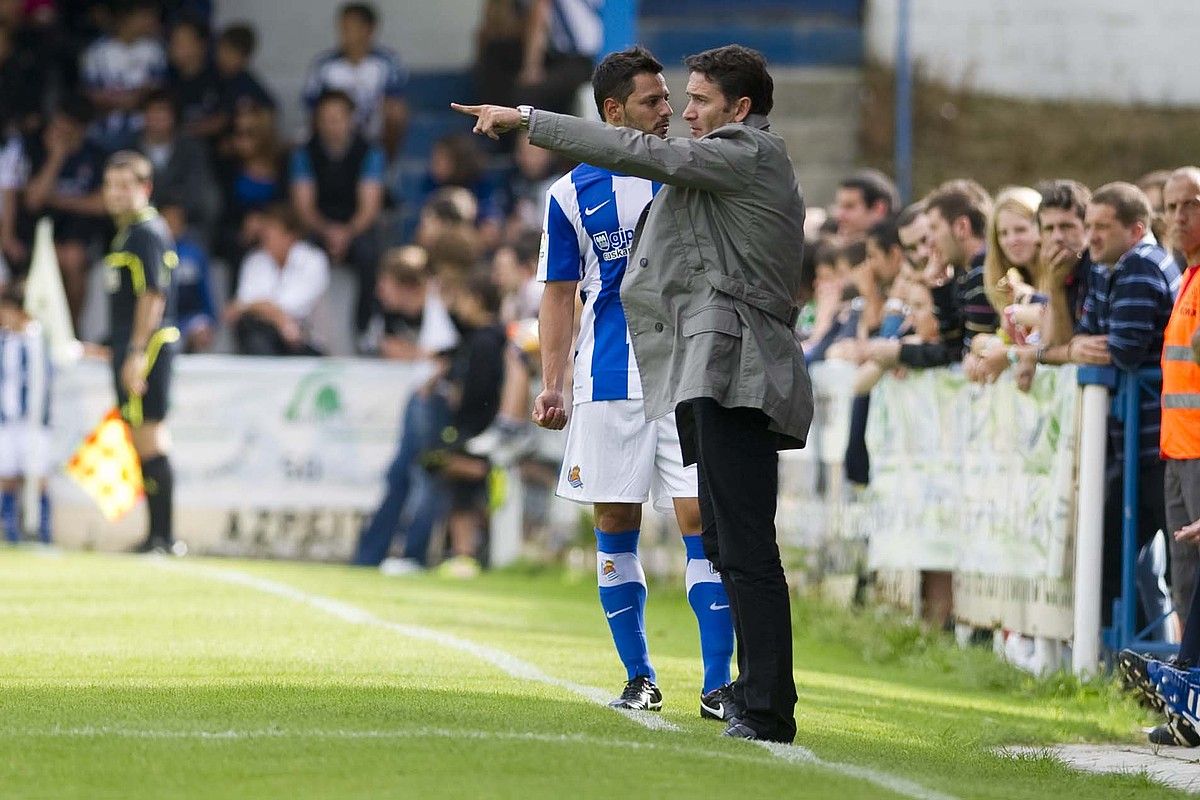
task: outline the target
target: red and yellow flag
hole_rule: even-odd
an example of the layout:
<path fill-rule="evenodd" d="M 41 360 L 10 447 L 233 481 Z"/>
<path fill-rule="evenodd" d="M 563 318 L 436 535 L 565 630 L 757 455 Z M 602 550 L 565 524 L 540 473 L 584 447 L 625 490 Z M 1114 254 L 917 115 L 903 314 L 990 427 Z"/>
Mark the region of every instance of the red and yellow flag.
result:
<path fill-rule="evenodd" d="M 103 516 L 110 522 L 118 520 L 131 510 L 144 496 L 143 482 L 140 462 L 133 444 L 129 428 L 117 409 L 113 409 L 105 416 L 94 430 L 87 436 L 67 463 L 65 470 L 96 502 Z"/>

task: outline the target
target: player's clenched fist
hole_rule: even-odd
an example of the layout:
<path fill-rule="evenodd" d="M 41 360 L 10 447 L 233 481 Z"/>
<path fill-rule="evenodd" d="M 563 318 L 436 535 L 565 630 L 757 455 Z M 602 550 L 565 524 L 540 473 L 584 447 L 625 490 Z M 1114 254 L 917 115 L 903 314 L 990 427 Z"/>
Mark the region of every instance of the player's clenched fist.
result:
<path fill-rule="evenodd" d="M 537 397 L 534 404 L 533 417 L 534 422 L 541 427 L 553 430 L 560 430 L 564 428 L 568 420 L 568 416 L 562 392 L 549 389 L 544 389 Z"/>

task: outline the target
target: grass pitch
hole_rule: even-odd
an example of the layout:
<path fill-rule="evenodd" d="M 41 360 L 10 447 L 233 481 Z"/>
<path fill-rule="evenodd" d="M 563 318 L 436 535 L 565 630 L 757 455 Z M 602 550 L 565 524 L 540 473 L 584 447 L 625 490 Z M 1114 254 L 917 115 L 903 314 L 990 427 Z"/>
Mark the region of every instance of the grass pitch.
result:
<path fill-rule="evenodd" d="M 1142 777 L 1077 774 L 1047 757 L 1003 758 L 992 752 L 999 745 L 1137 739 L 1137 724 L 1150 721 L 1106 684 L 1079 685 L 1069 678 L 1034 682 L 976 650 L 963 652 L 886 614 L 853 615 L 806 603 L 795 603 L 799 748 L 780 752 L 718 738 L 722 726 L 698 718 L 700 668 L 695 623 L 679 586 L 652 585 L 646 624 L 666 703 L 658 731 L 602 707 L 587 695 L 591 686 L 615 693 L 624 682 L 590 578 L 549 571 L 508 571 L 463 584 L 430 576 L 390 579 L 372 571 L 317 565 L 191 559 L 172 563 L 132 557 L 4 551 L 0 561 L 0 798 L 212 798 L 591 797 L 1038 798 L 1162 798 L 1176 795 Z"/>

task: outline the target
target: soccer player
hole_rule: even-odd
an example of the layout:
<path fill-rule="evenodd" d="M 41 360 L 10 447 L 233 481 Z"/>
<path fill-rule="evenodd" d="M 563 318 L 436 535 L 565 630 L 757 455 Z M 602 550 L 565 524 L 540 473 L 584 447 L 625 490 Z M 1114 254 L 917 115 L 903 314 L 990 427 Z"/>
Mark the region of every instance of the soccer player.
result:
<path fill-rule="evenodd" d="M 539 278 L 547 283 L 539 312 L 544 388 L 535 402 L 534 421 L 545 428 L 562 429 L 568 422 L 562 387 L 570 350 L 577 292 L 584 302 L 575 352 L 572 419 L 558 489 L 560 497 L 594 504 L 599 597 L 629 682 L 611 706 L 634 710 L 661 710 L 662 698 L 648 651 L 644 619 L 646 584 L 637 549 L 643 502 L 652 494 L 659 511 L 675 510 L 687 554 L 686 593 L 698 620 L 704 668 L 700 716 L 725 721 L 735 714 L 729 685 L 734 633 L 729 602 L 719 574 L 703 554 L 696 466 L 685 467 L 674 415 L 646 422 L 641 385 L 619 292 L 638 220 L 660 186 L 654 182 L 583 164 L 553 184 L 548 196 Z M 596 68 L 592 84 L 597 107 L 606 123 L 665 137 L 672 112 L 661 65 L 647 50 L 637 47 L 607 56 Z"/>
<path fill-rule="evenodd" d="M 102 183 L 105 207 L 118 228 L 105 264 L 109 294 L 113 379 L 121 414 L 131 427 L 133 443 L 140 458 L 149 513 L 149 531 L 136 551 L 183 554 L 185 547 L 173 540 L 172 521 L 173 474 L 167 453 L 169 442 L 164 422 L 167 411 L 174 346 L 179 334 L 173 326 L 176 305 L 172 273 L 178 261 L 169 228 L 149 202 L 152 184 L 152 164 L 142 155 L 132 151 L 118 151 L 107 162 Z"/>

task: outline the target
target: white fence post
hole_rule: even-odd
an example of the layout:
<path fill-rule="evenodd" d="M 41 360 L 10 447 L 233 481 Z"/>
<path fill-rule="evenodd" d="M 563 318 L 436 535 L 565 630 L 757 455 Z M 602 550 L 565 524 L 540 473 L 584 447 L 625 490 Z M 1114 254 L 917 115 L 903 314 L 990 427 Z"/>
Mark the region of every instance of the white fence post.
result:
<path fill-rule="evenodd" d="M 489 544 L 489 566 L 494 569 L 513 564 L 520 556 L 523 536 L 524 498 L 524 486 L 518 465 L 505 468 L 505 491 L 503 504 L 490 516 L 491 526 Z"/>
<path fill-rule="evenodd" d="M 1095 674 L 1098 667 L 1100 646 L 1105 448 L 1109 402 L 1108 389 L 1102 385 L 1084 385 L 1082 389 L 1082 411 L 1080 428 L 1079 479 L 1076 509 L 1076 543 L 1074 581 L 1074 636 L 1072 652 L 1073 670 L 1076 675 Z"/>

